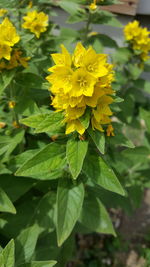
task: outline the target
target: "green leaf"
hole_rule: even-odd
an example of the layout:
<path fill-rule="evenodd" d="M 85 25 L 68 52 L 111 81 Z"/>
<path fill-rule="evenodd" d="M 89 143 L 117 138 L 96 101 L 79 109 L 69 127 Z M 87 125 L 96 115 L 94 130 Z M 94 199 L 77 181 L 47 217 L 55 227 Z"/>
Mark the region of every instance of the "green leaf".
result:
<path fill-rule="evenodd" d="M 93 231 L 100 233 L 109 234 L 113 234 L 115 237 L 116 235 L 111 220 L 107 211 L 104 206 L 99 199 L 92 195 L 93 194 L 88 194 L 90 195 L 84 200 L 83 206 L 79 220 L 83 225 Z"/>
<path fill-rule="evenodd" d="M 144 109 L 141 108 L 140 111 L 140 116 L 145 122 L 148 132 L 150 132 L 150 111 L 148 111 Z"/>
<path fill-rule="evenodd" d="M 2 73 L 0 73 L 0 95 L 2 94 L 5 89 L 11 82 L 15 74 L 15 73 L 14 69 L 13 71 L 8 70 L 10 71 L 6 71 Z"/>
<path fill-rule="evenodd" d="M 5 174 L 4 176 L 4 174 L 0 176 L 0 185 L 6 193 L 11 199 L 13 202 L 20 198 L 23 195 L 32 187 L 35 182 L 34 180 L 28 179 L 21 177 L 16 177 L 13 175 Z"/>
<path fill-rule="evenodd" d="M 17 266 L 22 263 L 30 261 L 32 256 L 34 252 L 37 241 L 37 240 L 39 233 L 39 229 L 37 225 L 33 225 L 32 227 L 29 227 L 22 231 L 18 237 L 17 237 L 15 241 L 15 245 L 16 249 L 15 248 L 16 260 L 16 266 Z"/>
<path fill-rule="evenodd" d="M 72 138 L 73 139 L 68 140 L 67 144 L 66 153 L 67 159 L 69 166 L 70 171 L 74 179 L 76 179 L 80 173 L 82 169 L 82 164 L 83 166 L 84 159 L 86 155 L 88 146 L 88 142 L 86 141 L 76 140 Z"/>
<path fill-rule="evenodd" d="M 90 128 L 89 127 L 88 131 L 92 139 L 99 151 L 103 154 L 105 153 L 105 137 L 103 133 L 100 133 L 100 132 L 96 130 L 94 131 Z"/>
<path fill-rule="evenodd" d="M 112 54 L 113 61 L 116 63 L 123 63 L 121 64 L 128 62 L 131 56 L 132 56 L 131 51 L 127 48 L 123 47 L 119 47 L 121 48 L 118 48 L 116 52 Z"/>
<path fill-rule="evenodd" d="M 65 167 L 66 163 L 65 153 L 65 149 L 64 146 L 55 143 L 51 143 L 47 145 L 47 146 L 43 148 L 31 158 L 28 160 L 19 168 L 15 174 L 17 176 L 24 176 L 31 177 L 42 180 L 49 179 L 53 179 L 53 172 L 56 173 L 56 171 L 59 171 Z"/>
<path fill-rule="evenodd" d="M 81 123 L 84 127 L 86 130 L 88 128 L 90 121 L 90 114 L 91 116 L 90 111 L 91 110 L 87 109 L 83 116 L 82 115 L 79 119 Z"/>
<path fill-rule="evenodd" d="M 14 206 L 11 201 L 3 190 L 4 189 L 0 188 L 0 211 L 2 212 L 6 212 L 14 214 L 16 214 L 16 210 Z"/>
<path fill-rule="evenodd" d="M 14 240 L 12 239 L 3 250 L 2 252 L 4 260 L 4 263 L 6 267 L 14 267 L 15 260 L 14 255 L 15 257 L 14 252 L 15 254 Z"/>
<path fill-rule="evenodd" d="M 122 25 L 119 20 L 115 18 L 115 15 L 108 11 L 101 10 L 97 10 L 97 12 L 94 12 L 91 16 L 91 22 L 95 24 L 100 24 L 109 25 L 115 27 L 122 27 Z"/>
<path fill-rule="evenodd" d="M 4 265 L 4 261 L 3 254 L 0 254 L 0 259 L 1 267 L 6 267 Z"/>
<path fill-rule="evenodd" d="M 79 5 L 76 3 L 72 1 L 62 0 L 59 4 L 62 9 L 63 9 L 70 14 L 73 15 L 79 10 Z"/>
<path fill-rule="evenodd" d="M 16 147 L 23 139 L 25 131 L 22 129 L 17 129 L 14 135 L 10 137 L 6 136 L 0 136 L 0 154 L 1 156 L 4 152 L 5 154 L 3 158 L 3 162 L 7 160 L 8 160 L 9 155 L 11 154 Z"/>
<path fill-rule="evenodd" d="M 139 69 L 139 66 L 132 64 L 128 64 L 129 74 L 131 75 L 132 79 L 137 80 L 135 79 L 139 79 L 138 78 L 141 74 L 143 71 L 140 67 Z"/>
<path fill-rule="evenodd" d="M 56 226 L 57 236 L 58 246 L 61 246 L 63 242 L 67 239 L 73 229 L 74 226 L 79 217 L 81 210 L 83 202 L 84 196 L 84 188 L 82 183 L 75 185 L 73 185 L 69 179 L 60 179 L 58 187 L 57 196 L 57 219 Z"/>
<path fill-rule="evenodd" d="M 108 190 L 119 194 L 124 196 L 125 194 L 125 192 L 121 185 L 112 169 L 108 166 L 102 158 L 97 156 L 88 154 L 84 162 L 83 168 L 83 172 L 97 184 Z"/>
<path fill-rule="evenodd" d="M 107 137 L 107 142 L 111 145 L 121 146 L 125 147 L 134 148 L 135 146 L 131 140 L 130 140 L 122 133 L 124 129 L 124 127 L 123 129 L 124 125 L 120 123 L 113 123 L 115 136 L 111 137 Z"/>
<path fill-rule="evenodd" d="M 36 129 L 35 132 L 36 133 L 48 132 L 55 133 L 60 132 L 60 131 L 62 127 L 62 123 L 63 117 L 62 113 L 58 113 L 54 112 L 51 111 L 51 112 L 44 114 L 40 114 L 34 115 L 24 119 L 20 120 L 21 123 L 26 125 L 27 126 L 32 127 Z"/>

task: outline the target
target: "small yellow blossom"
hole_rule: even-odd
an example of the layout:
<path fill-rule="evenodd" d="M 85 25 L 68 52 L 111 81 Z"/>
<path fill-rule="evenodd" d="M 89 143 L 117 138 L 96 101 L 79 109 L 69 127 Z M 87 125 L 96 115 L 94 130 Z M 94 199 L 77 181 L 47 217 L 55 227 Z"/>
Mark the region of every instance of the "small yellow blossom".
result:
<path fill-rule="evenodd" d="M 115 136 L 114 131 L 114 129 L 112 125 L 110 125 L 112 124 L 108 125 L 106 132 L 107 132 L 107 136 Z"/>
<path fill-rule="evenodd" d="M 90 9 L 90 10 L 94 11 L 98 8 L 97 7 L 96 3 L 92 2 L 94 3 L 91 3 L 89 7 Z"/>
<path fill-rule="evenodd" d="M 22 25 L 23 28 L 31 30 L 29 31 L 33 33 L 34 33 L 38 39 L 40 37 L 41 33 L 45 32 L 47 30 L 48 22 L 48 15 L 47 15 L 43 12 L 38 12 L 35 10 L 33 11 L 28 12 L 26 16 L 23 17 L 24 21 L 25 21 Z"/>
<path fill-rule="evenodd" d="M 15 101 L 9 101 L 8 104 L 9 108 L 12 109 L 15 107 L 16 103 Z"/>
<path fill-rule="evenodd" d="M 2 129 L 6 127 L 6 123 L 4 122 L 0 122 L 0 129 Z"/>
<path fill-rule="evenodd" d="M 130 44 L 133 50 L 137 50 L 141 52 L 140 57 L 143 61 L 147 61 L 145 60 L 149 59 L 150 45 L 150 32 L 145 28 L 140 27 L 139 22 L 135 20 L 135 21 L 129 23 L 125 26 L 124 31 L 125 38 Z"/>
<path fill-rule="evenodd" d="M 21 127 L 19 123 L 17 121 L 13 121 L 12 123 L 13 127 L 17 129 Z"/>
<path fill-rule="evenodd" d="M 2 17 L 6 14 L 7 14 L 8 11 L 5 9 L 0 9 L 0 17 Z"/>
<path fill-rule="evenodd" d="M 104 131 L 102 125 L 105 124 L 110 124 L 111 120 L 110 117 L 112 114 L 111 110 L 109 106 L 113 101 L 113 99 L 110 95 L 115 94 L 111 87 L 111 84 L 114 79 L 113 69 L 112 71 L 113 66 L 107 62 L 107 56 L 104 54 L 96 54 L 95 50 L 91 46 L 87 49 L 84 48 L 81 43 L 78 43 L 75 48 L 73 55 L 70 55 L 66 48 L 62 44 L 62 53 L 54 54 L 51 55 L 56 65 L 48 69 L 51 73 L 47 78 L 47 79 L 51 85 L 50 90 L 53 94 L 52 99 L 52 104 L 56 111 L 63 111 L 65 117 L 63 122 L 67 124 L 66 127 L 66 134 L 76 131 L 81 135 L 85 132 L 85 128 L 81 123 L 80 119 L 85 113 L 88 107 L 91 112 L 91 122 L 93 129 L 97 129 L 100 131 Z"/>

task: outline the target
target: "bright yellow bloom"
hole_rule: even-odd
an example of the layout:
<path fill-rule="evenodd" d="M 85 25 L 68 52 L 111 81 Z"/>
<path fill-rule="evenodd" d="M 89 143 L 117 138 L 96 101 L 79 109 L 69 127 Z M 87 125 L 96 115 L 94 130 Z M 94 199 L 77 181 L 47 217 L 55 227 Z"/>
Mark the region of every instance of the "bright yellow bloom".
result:
<path fill-rule="evenodd" d="M 9 101 L 8 104 L 9 108 L 12 109 L 15 107 L 16 103 L 15 101 Z"/>
<path fill-rule="evenodd" d="M 91 3 L 89 7 L 91 9 L 89 10 L 95 11 L 97 9 L 97 5 L 93 2 L 94 3 Z"/>
<path fill-rule="evenodd" d="M 40 37 L 41 33 L 45 32 L 47 30 L 48 22 L 48 15 L 47 15 L 43 12 L 38 12 L 35 10 L 33 11 L 31 11 L 26 14 L 28 15 L 23 17 L 23 18 L 25 21 L 22 25 L 23 28 L 31 30 L 29 31 L 33 33 L 34 33 L 38 39 Z"/>
<path fill-rule="evenodd" d="M 107 136 L 115 136 L 114 131 L 114 129 L 112 125 L 110 125 L 112 124 L 108 125 L 106 132 L 107 132 Z"/>
<path fill-rule="evenodd" d="M 7 14 L 8 11 L 5 9 L 0 9 L 0 17 L 2 17 L 6 14 Z"/>
<path fill-rule="evenodd" d="M 62 53 L 52 54 L 52 57 L 56 65 L 48 69 L 52 74 L 50 74 L 47 79 L 51 85 L 50 90 L 53 95 L 52 100 L 52 104 L 56 111 L 64 111 L 64 122 L 67 123 L 66 130 L 66 134 L 76 131 L 81 135 L 85 132 L 85 128 L 80 121 L 80 119 L 85 113 L 88 108 L 91 112 L 91 122 L 93 129 L 98 129 L 99 131 L 103 131 L 102 124 L 110 124 L 111 120 L 110 117 L 112 113 L 109 106 L 113 101 L 113 99 L 110 95 L 114 94 L 114 93 L 111 87 L 111 84 L 114 79 L 113 70 L 112 71 L 113 66 L 107 62 L 107 56 L 102 54 L 97 54 L 92 47 L 85 49 L 80 42 L 78 43 L 75 48 L 73 55 L 70 55 L 66 49 L 62 44 Z"/>
<path fill-rule="evenodd" d="M 10 60 L 11 56 L 12 47 L 17 43 L 19 42 L 20 38 L 16 31 L 15 27 L 13 25 L 9 20 L 7 17 L 2 21 L 2 23 L 0 25 L 0 31 L 1 35 L 0 42 L 0 59 L 5 58 L 3 59 Z"/>
<path fill-rule="evenodd" d="M 130 23 L 125 26 L 124 31 L 125 38 L 130 44 L 133 50 L 137 50 L 141 52 L 140 57 L 143 61 L 145 61 L 149 58 L 150 46 L 150 32 L 145 28 L 140 27 L 139 22 L 135 20 L 136 21 L 134 21 Z"/>
<path fill-rule="evenodd" d="M 2 129 L 6 127 L 6 123 L 4 122 L 0 122 L 0 129 Z"/>

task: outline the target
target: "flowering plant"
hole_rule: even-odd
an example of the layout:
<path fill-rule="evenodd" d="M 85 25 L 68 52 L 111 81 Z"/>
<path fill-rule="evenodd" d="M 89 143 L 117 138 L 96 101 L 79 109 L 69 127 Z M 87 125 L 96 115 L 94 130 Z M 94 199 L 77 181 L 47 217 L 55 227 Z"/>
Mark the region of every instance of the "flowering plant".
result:
<path fill-rule="evenodd" d="M 0 233 L 2 237 L 0 256 L 0 265 L 8 267 L 24 267 L 28 266 L 37 267 L 66 266 L 67 262 L 71 259 L 74 252 L 75 237 L 80 233 L 95 233 L 117 236 L 117 230 L 111 219 L 110 211 L 119 208 L 129 213 L 140 203 L 139 198 L 134 196 L 141 195 L 148 182 L 149 152 L 149 83 L 140 77 L 143 70 L 149 70 L 149 31 L 140 27 L 137 21 L 125 26 L 124 31 L 126 41 L 123 47 L 119 47 L 115 40 L 105 34 L 94 32 L 92 28 L 96 23 L 114 26 L 122 26 L 113 13 L 102 10 L 102 6 L 116 3 L 116 0 L 93 1 L 75 1 L 63 0 L 59 2 L 42 0 L 32 2 L 26 1 L 0 1 L 0 100 L 1 104 L 0 117 Z M 67 28 L 55 23 L 53 18 L 59 9 L 69 12 Z M 85 22 L 77 32 L 68 25 L 81 21 Z M 109 46 L 115 50 L 110 56 L 106 50 Z"/>

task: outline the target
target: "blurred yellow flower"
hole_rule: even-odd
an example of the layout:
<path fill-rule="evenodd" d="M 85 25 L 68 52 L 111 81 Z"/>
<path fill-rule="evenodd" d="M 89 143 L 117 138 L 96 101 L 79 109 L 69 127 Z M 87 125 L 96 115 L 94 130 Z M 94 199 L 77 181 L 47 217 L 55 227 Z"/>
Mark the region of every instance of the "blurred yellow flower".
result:
<path fill-rule="evenodd" d="M 114 129 L 112 125 L 110 125 L 112 124 L 108 125 L 106 132 L 107 132 L 107 136 L 115 136 L 114 131 Z"/>
<path fill-rule="evenodd" d="M 2 17 L 9 12 L 7 10 L 2 8 L 1 10 L 0 8 L 0 17 Z"/>
<path fill-rule="evenodd" d="M 26 16 L 23 17 L 24 21 L 25 21 L 22 25 L 23 28 L 31 30 L 29 31 L 33 33 L 34 33 L 38 39 L 40 37 L 41 33 L 45 32 L 47 30 L 48 22 L 48 15 L 47 15 L 43 12 L 38 12 L 35 10 L 33 11 L 28 12 Z"/>
<path fill-rule="evenodd" d="M 91 11 L 92 10 L 93 11 L 97 9 L 97 6 L 95 2 L 97 1 L 95 1 L 91 3 L 89 7 Z"/>
<path fill-rule="evenodd" d="M 0 25 L 0 31 L 1 35 L 0 42 L 0 59 L 5 58 L 3 59 L 10 60 L 12 48 L 15 44 L 19 42 L 20 38 L 16 31 L 16 29 L 13 25 L 9 20 L 7 17 L 2 21 L 2 23 Z"/>
<path fill-rule="evenodd" d="M 5 128 L 6 124 L 5 122 L 0 122 L 0 129 L 1 129 Z"/>
<path fill-rule="evenodd" d="M 13 121 L 12 124 L 13 127 L 17 129 L 21 127 L 19 123 L 17 121 Z"/>
<path fill-rule="evenodd" d="M 9 108 L 12 109 L 15 107 L 16 103 L 15 101 L 9 101 L 8 104 Z"/>
<path fill-rule="evenodd" d="M 133 50 L 137 50 L 141 52 L 140 54 L 140 58 L 144 61 L 145 61 L 149 58 L 150 46 L 150 30 L 149 32 L 147 28 L 144 28 L 140 27 L 139 22 L 135 20 L 135 21 L 129 23 L 125 26 L 124 31 L 125 38 L 130 44 Z"/>
<path fill-rule="evenodd" d="M 70 55 L 66 48 L 61 44 L 62 53 L 54 54 L 51 55 L 56 65 L 48 69 L 51 73 L 47 78 L 51 85 L 50 90 L 53 95 L 52 100 L 52 104 L 56 111 L 63 111 L 65 117 L 64 122 L 67 123 L 66 130 L 66 134 L 76 131 L 81 135 L 85 132 L 85 128 L 81 123 L 80 119 L 86 112 L 87 108 L 90 110 L 91 122 L 93 129 L 97 129 L 100 131 L 104 131 L 102 125 L 105 124 L 110 124 L 111 120 L 110 117 L 112 113 L 109 106 L 113 101 L 113 99 L 110 95 L 114 94 L 114 93 L 111 87 L 111 84 L 114 79 L 113 69 L 112 71 L 113 66 L 107 62 L 107 56 L 104 54 L 97 54 L 92 47 L 85 49 L 80 42 L 78 43 L 74 51 L 73 55 Z"/>

